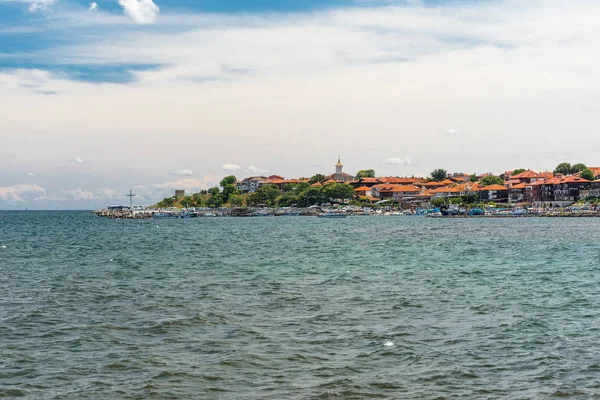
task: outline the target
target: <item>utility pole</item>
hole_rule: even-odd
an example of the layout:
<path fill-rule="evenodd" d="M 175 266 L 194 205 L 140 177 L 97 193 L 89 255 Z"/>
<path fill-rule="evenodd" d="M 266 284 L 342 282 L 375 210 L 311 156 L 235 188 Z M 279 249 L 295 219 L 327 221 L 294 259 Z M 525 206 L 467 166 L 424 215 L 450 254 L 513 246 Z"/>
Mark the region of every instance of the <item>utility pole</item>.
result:
<path fill-rule="evenodd" d="M 127 196 L 130 197 L 130 210 L 133 214 L 133 197 L 137 196 L 134 194 L 133 193 L 131 189 L 130 192 Z"/>

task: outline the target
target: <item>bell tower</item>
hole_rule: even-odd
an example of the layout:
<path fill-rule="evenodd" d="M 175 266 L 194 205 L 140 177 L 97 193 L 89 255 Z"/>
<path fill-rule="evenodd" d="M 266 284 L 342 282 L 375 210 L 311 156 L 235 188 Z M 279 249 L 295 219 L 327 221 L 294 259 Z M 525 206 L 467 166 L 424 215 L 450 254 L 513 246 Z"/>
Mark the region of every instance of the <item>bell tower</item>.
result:
<path fill-rule="evenodd" d="M 339 155 L 338 157 L 338 161 L 336 165 L 335 164 L 336 170 L 336 174 L 343 174 L 342 168 L 343 170 L 343 163 L 342 165 Z"/>

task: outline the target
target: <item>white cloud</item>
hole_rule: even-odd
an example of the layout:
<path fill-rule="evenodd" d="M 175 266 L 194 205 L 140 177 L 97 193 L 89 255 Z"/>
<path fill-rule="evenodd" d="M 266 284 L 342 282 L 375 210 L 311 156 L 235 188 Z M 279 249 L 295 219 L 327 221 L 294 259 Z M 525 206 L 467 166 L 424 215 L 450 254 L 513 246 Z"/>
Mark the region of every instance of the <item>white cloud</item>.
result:
<path fill-rule="evenodd" d="M 238 165 L 234 164 L 223 164 L 221 167 L 222 171 L 228 172 L 232 172 L 240 170 L 242 168 Z"/>
<path fill-rule="evenodd" d="M 194 173 L 194 171 L 190 169 L 179 169 L 172 172 L 173 175 L 182 176 L 192 176 Z"/>
<path fill-rule="evenodd" d="M 95 2 L 93 2 L 89 4 L 89 9 L 87 10 L 92 11 L 97 11 L 98 9 L 98 4 Z"/>
<path fill-rule="evenodd" d="M 149 24 L 154 22 L 160 10 L 158 6 L 151 0 L 119 0 L 119 3 L 123 8 L 126 15 L 135 22 L 141 24 Z"/>
<path fill-rule="evenodd" d="M 5 187 L 0 187 L 0 200 L 5 201 L 18 201 L 18 202 L 30 200 L 41 200 L 46 198 L 46 190 L 43 188 L 37 185 L 19 184 L 21 185 L 17 185 Z"/>
<path fill-rule="evenodd" d="M 245 172 L 253 175 L 257 175 L 264 174 L 269 172 L 269 170 L 265 169 L 258 168 L 252 165 L 245 170 Z"/>
<path fill-rule="evenodd" d="M 461 132 L 461 130 L 453 128 L 450 128 L 452 129 L 448 129 L 445 133 L 445 136 L 456 136 L 460 134 Z"/>
<path fill-rule="evenodd" d="M 29 5 L 28 10 L 33 13 L 34 13 L 41 10 L 48 10 L 55 2 L 55 0 L 20 0 L 23 2 L 29 3 Z"/>
<path fill-rule="evenodd" d="M 86 162 L 82 159 L 83 158 L 78 157 L 77 156 L 74 160 L 75 163 L 82 164 Z"/>
<path fill-rule="evenodd" d="M 27 171 L 26 176 L 30 177 L 34 177 L 39 176 L 39 173 L 29 172 L 28 173 Z"/>
<path fill-rule="evenodd" d="M 101 188 L 94 193 L 95 197 L 96 198 L 105 199 L 122 198 L 124 199 L 126 194 L 120 192 L 113 189 L 103 188 Z"/>
<path fill-rule="evenodd" d="M 86 201 L 94 200 L 97 199 L 96 195 L 92 191 L 85 189 L 78 188 L 74 189 L 62 189 L 60 192 L 68 198 L 62 200 Z"/>
<path fill-rule="evenodd" d="M 206 188 L 208 187 L 207 181 L 193 178 L 185 178 L 174 181 L 169 181 L 154 185 L 154 188 L 161 189 L 179 189 L 196 190 Z"/>
<path fill-rule="evenodd" d="M 412 162 L 409 157 L 399 158 L 401 157 L 395 157 L 382 161 L 383 164 L 392 165 L 410 165 L 413 163 Z"/>

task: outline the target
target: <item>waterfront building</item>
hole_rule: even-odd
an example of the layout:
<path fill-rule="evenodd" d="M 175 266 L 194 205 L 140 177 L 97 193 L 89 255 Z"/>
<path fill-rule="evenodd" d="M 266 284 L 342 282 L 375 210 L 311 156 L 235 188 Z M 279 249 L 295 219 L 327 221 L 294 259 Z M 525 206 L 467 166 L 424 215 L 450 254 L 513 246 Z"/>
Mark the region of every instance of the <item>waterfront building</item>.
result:
<path fill-rule="evenodd" d="M 504 186 L 497 184 L 493 184 L 479 189 L 480 196 L 480 200 L 484 202 L 508 202 L 508 188 Z"/>

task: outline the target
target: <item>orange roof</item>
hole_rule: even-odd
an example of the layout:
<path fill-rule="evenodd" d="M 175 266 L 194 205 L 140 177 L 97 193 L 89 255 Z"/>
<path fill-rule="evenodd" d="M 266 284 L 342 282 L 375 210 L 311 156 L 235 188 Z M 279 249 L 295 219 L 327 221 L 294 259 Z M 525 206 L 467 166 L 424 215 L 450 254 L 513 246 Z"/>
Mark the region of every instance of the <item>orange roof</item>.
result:
<path fill-rule="evenodd" d="M 590 181 L 583 178 L 578 177 L 574 176 L 568 176 L 559 181 L 559 183 L 583 183 L 590 182 Z"/>
<path fill-rule="evenodd" d="M 355 191 L 371 191 L 371 188 L 366 186 L 363 186 L 356 188 Z"/>
<path fill-rule="evenodd" d="M 421 197 L 432 197 L 436 194 L 431 190 L 425 190 L 425 191 L 419 194 L 418 196 Z"/>
<path fill-rule="evenodd" d="M 404 185 L 400 186 L 396 186 L 396 187 L 392 189 L 392 192 L 418 192 L 422 191 L 418 188 L 414 186 L 410 185 Z"/>
<path fill-rule="evenodd" d="M 513 189 L 525 189 L 526 187 L 527 186 L 523 183 L 518 184 L 514 185 L 510 188 Z"/>
<path fill-rule="evenodd" d="M 431 182 L 419 183 L 420 186 L 438 186 L 443 186 L 447 185 L 440 182 L 431 181 L 433 182 Z M 453 181 L 452 183 L 454 183 Z"/>
<path fill-rule="evenodd" d="M 310 186 L 315 187 L 321 186 L 323 185 L 319 182 L 316 182 L 314 183 Z"/>
<path fill-rule="evenodd" d="M 445 179 L 445 180 L 439 182 L 439 184 L 447 185 L 451 185 L 455 183 L 457 183 L 449 179 Z"/>
<path fill-rule="evenodd" d="M 365 177 L 360 180 L 360 182 L 365 183 L 378 183 L 381 181 L 377 178 Z"/>
<path fill-rule="evenodd" d="M 508 190 L 506 187 L 498 184 L 493 184 L 479 189 L 479 191 L 502 190 Z"/>
<path fill-rule="evenodd" d="M 431 190 L 432 193 L 445 193 L 454 192 L 458 192 L 461 190 L 448 186 L 443 186 L 445 187 L 436 188 Z"/>

